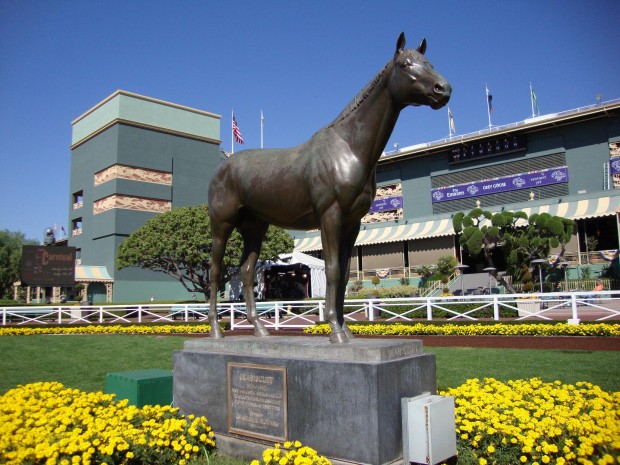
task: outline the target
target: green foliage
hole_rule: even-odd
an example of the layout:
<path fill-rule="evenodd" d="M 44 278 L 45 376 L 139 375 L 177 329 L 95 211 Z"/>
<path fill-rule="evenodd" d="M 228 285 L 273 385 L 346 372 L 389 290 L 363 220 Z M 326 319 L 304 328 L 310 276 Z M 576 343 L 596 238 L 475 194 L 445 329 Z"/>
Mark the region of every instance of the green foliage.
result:
<path fill-rule="evenodd" d="M 565 246 L 576 232 L 576 223 L 572 220 L 544 213 L 527 216 L 525 212 L 512 212 L 506 211 L 494 214 L 476 207 L 468 213 L 458 212 L 453 219 L 453 226 L 456 232 L 460 233 L 459 242 L 466 254 L 475 257 L 482 253 L 489 267 L 494 267 L 493 258 L 493 251 L 501 247 L 506 258 L 508 275 L 519 276 L 521 264 L 530 263 L 534 258 L 547 257 L 552 249 L 560 248 L 560 256 L 564 253 Z M 499 277 L 500 282 L 507 287 L 510 291 L 514 291 L 511 285 Z"/>
<path fill-rule="evenodd" d="M 455 232 L 459 233 L 462 231 L 463 227 L 463 220 L 465 215 L 463 212 L 459 212 L 454 215 L 453 220 L 453 227 L 455 231 Z"/>
<path fill-rule="evenodd" d="M 422 278 L 427 279 L 432 276 L 434 272 L 432 267 L 427 265 L 421 265 L 416 268 L 415 272 L 422 277 Z"/>
<path fill-rule="evenodd" d="M 527 266 L 523 265 L 521 269 L 521 281 L 523 284 L 522 291 L 525 293 L 531 293 L 534 289 L 533 279 L 531 272 Z"/>
<path fill-rule="evenodd" d="M 5 229 L 0 232 L 0 298 L 13 298 L 13 283 L 20 280 L 20 272 L 22 249 L 22 245 L 38 245 L 36 241 L 25 239 L 24 233 L 18 232 L 13 232 Z"/>
<path fill-rule="evenodd" d="M 349 287 L 349 291 L 353 293 L 355 293 L 362 289 L 363 287 L 363 281 L 361 280 L 357 280 Z"/>
<path fill-rule="evenodd" d="M 414 286 L 407 285 L 403 286 L 394 286 L 383 288 L 373 288 L 367 287 L 359 289 L 355 294 L 351 294 L 348 298 L 354 299 L 367 298 L 370 296 L 375 296 L 381 298 L 390 298 L 409 297 L 413 294 L 417 294 L 418 288 Z"/>
<path fill-rule="evenodd" d="M 582 266 L 579 270 L 581 277 L 581 279 L 587 280 L 592 278 L 592 271 L 590 266 Z"/>
<path fill-rule="evenodd" d="M 438 257 L 437 266 L 437 271 L 441 274 L 445 276 L 451 275 L 454 271 L 455 267 L 458 263 L 455 257 L 451 255 L 446 255 Z"/>
<path fill-rule="evenodd" d="M 176 279 L 190 292 L 209 293 L 209 270 L 211 259 L 212 236 L 211 225 L 206 205 L 198 205 L 174 209 L 150 219 L 146 223 L 127 238 L 119 247 L 116 264 L 118 269 L 135 266 L 169 275 Z M 283 229 L 270 226 L 264 241 L 260 256 L 260 260 L 275 260 L 281 253 L 289 253 L 293 250 L 294 242 L 290 235 Z M 222 284 L 228 281 L 237 271 L 243 250 L 243 241 L 241 235 L 235 230 L 229 240 L 223 262 Z"/>
<path fill-rule="evenodd" d="M 371 281 L 372 284 L 376 287 L 380 282 L 381 281 L 379 277 L 375 275 L 376 276 L 372 276 Z"/>

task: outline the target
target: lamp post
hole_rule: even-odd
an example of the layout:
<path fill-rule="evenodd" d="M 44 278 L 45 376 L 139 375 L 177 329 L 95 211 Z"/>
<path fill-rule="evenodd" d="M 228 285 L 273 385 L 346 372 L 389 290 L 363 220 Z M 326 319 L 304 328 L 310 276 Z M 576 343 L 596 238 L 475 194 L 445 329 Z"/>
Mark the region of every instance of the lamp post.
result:
<path fill-rule="evenodd" d="M 461 285 L 461 296 L 465 295 L 464 294 L 464 285 L 463 278 L 464 270 L 470 266 L 461 263 L 461 264 L 456 265 L 455 268 L 459 270 L 460 279 Z"/>
<path fill-rule="evenodd" d="M 547 260 L 545 259 L 540 258 L 531 261 L 531 265 L 534 266 L 538 266 L 539 272 L 540 290 L 541 294 L 543 291 L 542 270 L 542 264 L 547 262 Z"/>
<path fill-rule="evenodd" d="M 492 279 L 492 273 L 496 271 L 496 268 L 492 267 L 488 267 L 482 270 L 486 272 L 489 274 L 489 288 L 488 286 L 489 291 L 489 295 L 491 295 L 491 281 L 492 283 L 491 277 Z"/>
<path fill-rule="evenodd" d="M 562 267 L 564 274 L 564 279 L 565 283 L 564 288 L 565 286 L 565 291 L 568 291 L 567 272 L 568 265 L 571 264 L 567 261 L 563 261 L 558 264 Z"/>

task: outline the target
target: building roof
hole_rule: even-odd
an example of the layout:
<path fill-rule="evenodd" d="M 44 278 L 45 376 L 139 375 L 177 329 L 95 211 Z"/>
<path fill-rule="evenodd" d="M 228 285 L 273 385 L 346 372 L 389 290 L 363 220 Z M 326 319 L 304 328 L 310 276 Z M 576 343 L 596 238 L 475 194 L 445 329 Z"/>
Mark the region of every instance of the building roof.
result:
<path fill-rule="evenodd" d="M 71 122 L 72 126 L 72 134 L 71 149 L 75 148 L 113 125 L 120 123 L 216 143 L 220 144 L 220 115 L 140 95 L 122 90 L 118 90 Z"/>
<path fill-rule="evenodd" d="M 599 104 L 591 105 L 561 112 L 537 116 L 518 122 L 500 126 L 493 126 L 476 132 L 460 135 L 456 134 L 443 139 L 401 148 L 397 150 L 385 152 L 379 160 L 379 164 L 397 162 L 410 157 L 417 157 L 451 149 L 456 146 L 467 145 L 485 139 L 525 132 L 539 131 L 551 127 L 572 124 L 591 119 L 607 117 L 620 115 L 620 99 L 614 99 Z"/>

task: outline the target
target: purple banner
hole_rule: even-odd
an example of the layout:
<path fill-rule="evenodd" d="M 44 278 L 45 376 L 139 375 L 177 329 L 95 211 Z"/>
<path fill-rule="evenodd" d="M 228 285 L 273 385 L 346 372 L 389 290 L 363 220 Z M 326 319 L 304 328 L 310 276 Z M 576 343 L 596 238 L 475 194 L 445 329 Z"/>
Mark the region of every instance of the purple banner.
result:
<path fill-rule="evenodd" d="M 372 213 L 377 212 L 394 210 L 403 208 L 403 196 L 394 196 L 392 197 L 388 197 L 381 199 L 374 200 L 370 208 L 369 212 Z"/>
<path fill-rule="evenodd" d="M 432 201 L 433 203 L 480 196 L 495 193 L 531 188 L 541 186 L 568 182 L 568 168 L 565 166 L 502 177 L 486 180 L 432 189 Z"/>
<path fill-rule="evenodd" d="M 620 174 L 620 157 L 611 157 L 610 160 L 610 171 L 612 175 L 615 174 Z"/>

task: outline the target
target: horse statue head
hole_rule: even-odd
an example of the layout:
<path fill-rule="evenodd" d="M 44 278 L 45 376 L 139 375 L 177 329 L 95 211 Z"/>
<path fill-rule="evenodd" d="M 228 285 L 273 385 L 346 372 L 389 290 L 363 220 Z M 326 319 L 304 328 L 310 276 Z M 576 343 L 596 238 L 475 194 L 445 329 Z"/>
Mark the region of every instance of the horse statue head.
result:
<path fill-rule="evenodd" d="M 414 106 L 427 105 L 436 110 L 446 105 L 451 97 L 451 86 L 433 67 L 424 55 L 427 46 L 426 39 L 423 39 L 417 49 L 404 49 L 406 41 L 404 33 L 401 33 L 398 39 L 395 54 L 393 60 L 393 67 L 390 85 L 393 100 L 403 106 Z"/>

